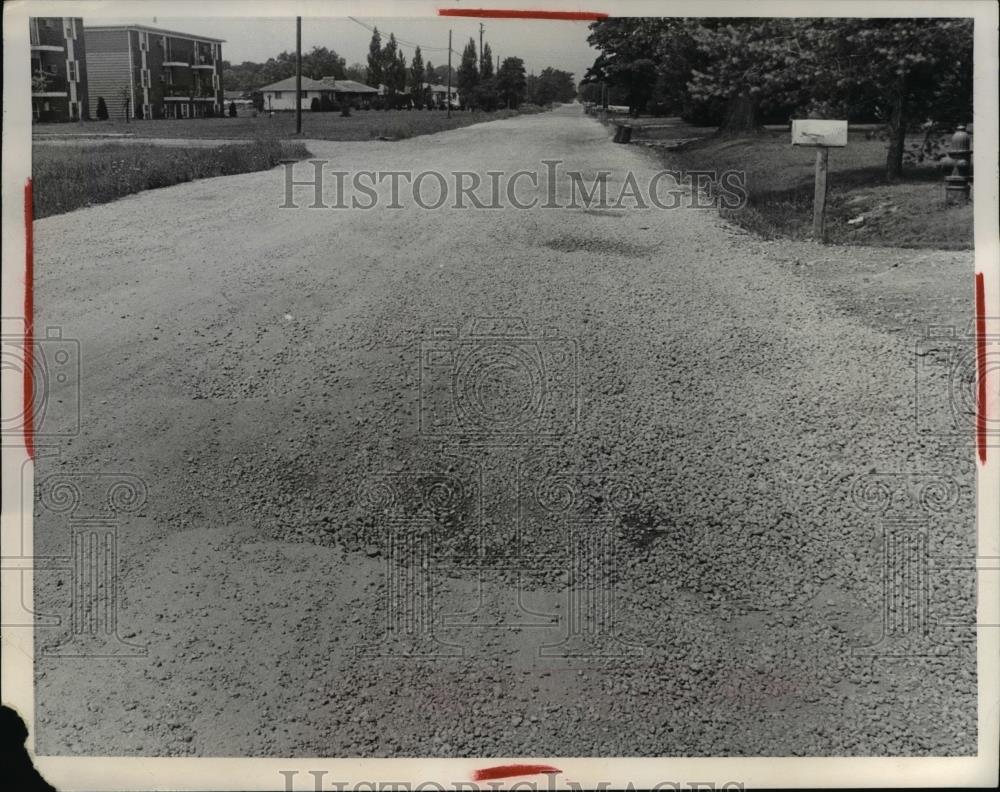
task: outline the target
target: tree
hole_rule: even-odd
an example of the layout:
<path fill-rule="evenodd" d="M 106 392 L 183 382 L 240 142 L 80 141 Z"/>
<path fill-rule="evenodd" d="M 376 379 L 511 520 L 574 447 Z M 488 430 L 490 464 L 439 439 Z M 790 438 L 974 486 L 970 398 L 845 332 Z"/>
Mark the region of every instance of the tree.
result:
<path fill-rule="evenodd" d="M 383 70 L 382 66 L 383 60 L 381 37 L 377 27 L 375 27 L 372 36 L 369 47 L 369 53 L 367 57 L 368 68 L 367 73 L 368 84 L 376 88 L 383 83 Z"/>
<path fill-rule="evenodd" d="M 488 80 L 494 76 L 494 68 L 492 51 L 488 42 L 483 45 L 480 76 L 482 80 Z"/>
<path fill-rule="evenodd" d="M 339 56 L 336 52 L 325 47 L 316 46 L 309 52 L 303 55 L 302 69 L 303 75 L 319 81 L 325 77 L 332 77 L 336 79 L 345 79 L 345 59 Z M 294 75 L 294 62 L 292 71 Z"/>
<path fill-rule="evenodd" d="M 382 74 L 382 82 L 386 86 L 389 105 L 393 106 L 395 102 L 395 95 L 406 91 L 406 65 L 405 58 L 399 50 L 398 45 L 393 33 L 390 33 L 389 39 L 382 50 L 381 62 Z"/>
<path fill-rule="evenodd" d="M 886 177 L 893 180 L 902 174 L 906 131 L 919 123 L 947 120 L 958 124 L 972 118 L 972 75 L 973 23 L 971 19 L 902 18 L 898 19 L 849 18 L 829 20 L 813 36 L 810 45 L 818 63 L 828 64 L 825 69 L 815 68 L 812 78 L 820 81 L 824 95 L 849 107 L 857 102 L 859 95 L 868 94 L 874 97 L 877 115 L 886 123 L 889 142 L 886 161 Z"/>
<path fill-rule="evenodd" d="M 420 102 L 425 81 L 425 69 L 419 45 L 415 50 L 409 69 L 409 79 L 410 91 L 416 101 Z"/>
<path fill-rule="evenodd" d="M 98 120 L 108 120 L 109 117 L 108 110 L 104 97 L 100 96 L 97 101 L 96 115 Z"/>
<path fill-rule="evenodd" d="M 345 72 L 344 79 L 351 80 L 367 84 L 368 79 L 367 68 L 362 64 L 356 62 L 345 68 Z"/>
<path fill-rule="evenodd" d="M 321 108 L 321 105 L 319 97 L 312 97 L 310 104 L 310 112 L 320 112 Z"/>
<path fill-rule="evenodd" d="M 507 57 L 502 63 L 497 76 L 497 90 L 501 101 L 507 108 L 517 109 L 525 99 L 526 87 L 525 69 L 522 59 L 515 57 Z"/>
<path fill-rule="evenodd" d="M 457 74 L 457 89 L 464 109 L 474 106 L 474 92 L 479 80 L 479 74 L 476 55 L 475 41 L 470 37 L 468 44 L 464 48 Z"/>
<path fill-rule="evenodd" d="M 576 95 L 576 87 L 571 73 L 549 67 L 545 67 L 539 75 L 530 75 L 526 82 L 527 97 L 529 102 L 540 105 L 546 105 L 556 102 L 565 102 L 572 101 Z"/>

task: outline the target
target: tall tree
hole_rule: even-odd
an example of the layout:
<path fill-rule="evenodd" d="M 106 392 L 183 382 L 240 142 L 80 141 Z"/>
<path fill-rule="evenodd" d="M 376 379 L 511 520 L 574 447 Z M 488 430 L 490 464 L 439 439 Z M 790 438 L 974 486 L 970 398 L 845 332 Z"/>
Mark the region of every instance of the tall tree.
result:
<path fill-rule="evenodd" d="M 457 74 L 457 88 L 463 108 L 474 106 L 474 93 L 479 80 L 479 73 L 474 39 L 470 38 L 468 43 L 464 48 Z"/>
<path fill-rule="evenodd" d="M 368 84 L 376 88 L 384 82 L 383 69 L 382 65 L 383 59 L 381 37 L 377 27 L 375 27 L 371 38 L 367 60 L 368 67 L 367 76 Z"/>
<path fill-rule="evenodd" d="M 410 90 L 413 96 L 417 97 L 421 94 L 425 81 L 425 69 L 421 51 L 419 45 L 415 50 L 409 69 L 409 78 Z"/>
<path fill-rule="evenodd" d="M 526 81 L 524 63 L 519 57 L 509 57 L 503 60 L 497 76 L 497 87 L 501 101 L 506 107 L 514 109 L 518 108 L 525 98 L 526 92 Z"/>
<path fill-rule="evenodd" d="M 484 80 L 492 78 L 494 75 L 494 68 L 492 51 L 488 41 L 483 47 L 480 77 Z"/>

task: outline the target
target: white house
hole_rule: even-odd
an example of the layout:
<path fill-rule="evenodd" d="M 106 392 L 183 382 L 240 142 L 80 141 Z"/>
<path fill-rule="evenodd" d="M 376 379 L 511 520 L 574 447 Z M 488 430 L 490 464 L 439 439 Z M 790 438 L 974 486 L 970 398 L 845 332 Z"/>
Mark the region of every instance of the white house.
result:
<path fill-rule="evenodd" d="M 426 87 L 430 89 L 433 103 L 437 106 L 446 106 L 446 98 L 449 94 L 449 90 L 447 85 L 429 84 Z M 460 107 L 460 103 L 457 88 L 452 85 L 450 94 L 451 98 L 450 104 L 454 108 Z"/>
<path fill-rule="evenodd" d="M 346 80 L 336 80 L 332 77 L 326 77 L 321 80 L 316 80 L 303 76 L 301 80 L 301 103 L 303 110 L 310 110 L 314 98 L 322 101 L 325 96 L 330 103 L 347 102 L 356 106 L 367 103 L 368 99 L 378 93 L 376 89 L 354 81 Z M 263 97 L 264 110 L 295 110 L 296 77 L 290 77 L 259 89 Z"/>
<path fill-rule="evenodd" d="M 265 111 L 295 110 L 296 77 L 292 76 L 259 89 L 263 96 L 263 106 Z M 313 98 L 320 99 L 324 93 L 329 94 L 330 88 L 326 83 L 302 76 L 301 81 L 301 108 L 306 111 L 310 110 Z"/>

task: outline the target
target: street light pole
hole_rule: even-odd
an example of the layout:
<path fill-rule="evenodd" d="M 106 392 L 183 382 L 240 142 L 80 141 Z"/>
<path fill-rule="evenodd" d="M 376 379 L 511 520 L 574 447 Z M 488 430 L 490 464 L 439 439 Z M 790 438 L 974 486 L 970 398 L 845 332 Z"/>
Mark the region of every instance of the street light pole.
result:
<path fill-rule="evenodd" d="M 301 54 L 301 15 L 296 18 L 296 134 L 300 136 L 302 131 L 301 84 L 302 59 Z"/>
<path fill-rule="evenodd" d="M 447 118 L 451 118 L 451 86 L 452 62 L 451 58 L 452 52 L 452 31 L 449 29 L 448 61 L 447 76 L 448 74 L 447 85 L 447 94 L 446 98 Z"/>

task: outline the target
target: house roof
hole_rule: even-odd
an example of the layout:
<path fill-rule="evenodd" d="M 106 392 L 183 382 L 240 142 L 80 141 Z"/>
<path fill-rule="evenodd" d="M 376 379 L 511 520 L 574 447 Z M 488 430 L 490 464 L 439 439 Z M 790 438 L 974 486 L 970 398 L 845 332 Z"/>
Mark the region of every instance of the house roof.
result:
<path fill-rule="evenodd" d="M 296 90 L 296 77 L 293 76 L 257 89 L 262 92 Z M 301 79 L 301 90 L 330 90 L 330 86 L 326 83 L 303 76 Z"/>
<path fill-rule="evenodd" d="M 353 80 L 337 80 L 326 76 L 323 81 L 328 87 L 332 87 L 335 92 L 350 93 L 359 93 L 363 94 L 372 93 L 378 93 L 378 89 Z"/>
<path fill-rule="evenodd" d="M 90 25 L 84 24 L 84 30 L 99 31 L 130 30 L 139 30 L 152 33 L 159 35 L 165 35 L 218 43 L 223 43 L 227 40 L 197 34 L 181 32 L 144 25 L 139 24 L 133 25 Z"/>

